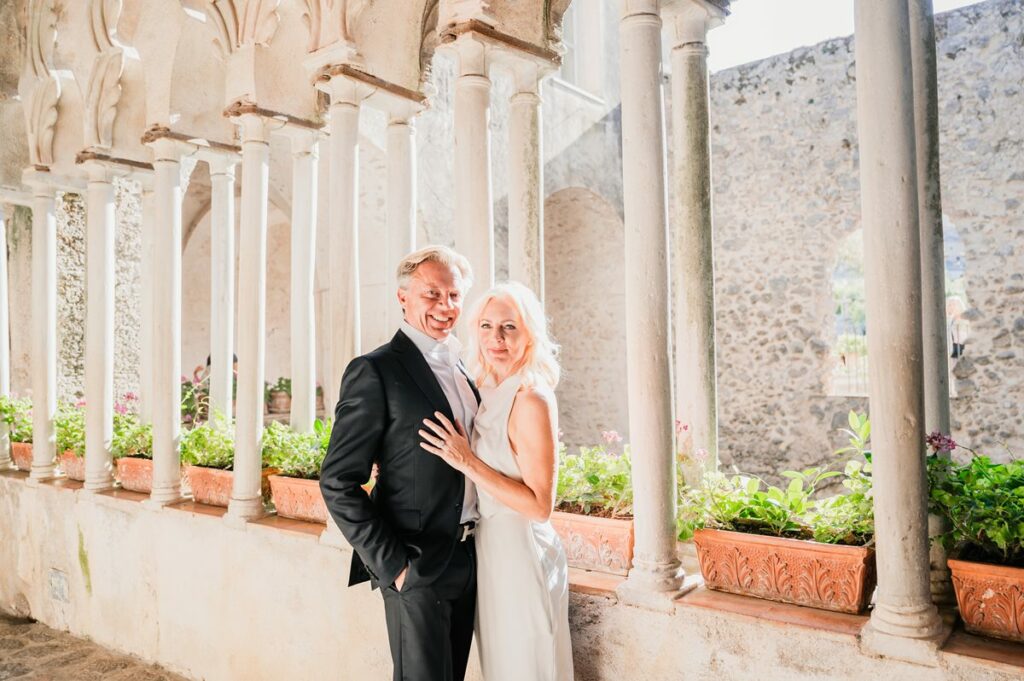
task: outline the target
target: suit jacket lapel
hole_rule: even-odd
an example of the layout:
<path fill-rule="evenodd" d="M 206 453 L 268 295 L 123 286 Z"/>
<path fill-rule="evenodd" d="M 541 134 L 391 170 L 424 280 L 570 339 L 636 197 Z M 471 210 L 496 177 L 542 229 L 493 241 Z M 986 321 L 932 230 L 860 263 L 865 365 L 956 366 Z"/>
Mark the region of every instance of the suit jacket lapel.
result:
<path fill-rule="evenodd" d="M 403 366 L 415 383 L 434 407 L 454 423 L 453 411 L 436 377 L 420 351 L 411 340 L 402 331 L 398 331 L 391 342 L 392 349 L 397 353 Z"/>
<path fill-rule="evenodd" d="M 458 368 L 466 378 L 469 385 L 475 397 L 478 408 L 481 402 L 481 396 L 478 389 L 462 361 L 460 360 L 458 364 Z"/>

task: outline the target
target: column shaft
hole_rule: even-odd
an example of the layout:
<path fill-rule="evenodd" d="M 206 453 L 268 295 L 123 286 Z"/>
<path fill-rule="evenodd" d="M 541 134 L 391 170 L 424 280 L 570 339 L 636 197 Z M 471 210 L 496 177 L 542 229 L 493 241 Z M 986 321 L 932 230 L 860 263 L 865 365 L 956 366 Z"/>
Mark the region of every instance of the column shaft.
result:
<path fill-rule="evenodd" d="M 32 387 L 33 391 L 33 458 L 30 477 L 39 480 L 53 477 L 55 465 L 55 431 L 54 420 L 57 402 L 56 258 L 55 190 L 43 173 L 31 182 L 33 193 L 32 201 L 33 217 L 32 235 L 33 329 Z"/>
<path fill-rule="evenodd" d="M 625 218 L 626 337 L 630 435 L 633 454 L 634 508 L 636 538 L 634 564 L 625 587 L 636 593 L 675 592 L 681 587 L 682 573 L 676 554 L 675 528 L 676 484 L 674 459 L 670 361 L 665 152 L 661 74 L 661 21 L 656 0 L 627 3 L 620 26 L 622 101 L 623 194 Z"/>
<path fill-rule="evenodd" d="M 150 176 L 140 178 L 142 219 L 141 231 L 140 278 L 141 291 L 140 326 L 139 385 L 140 383 L 139 408 L 140 417 L 143 422 L 151 424 L 155 389 L 154 377 L 154 334 L 155 312 L 154 308 L 155 248 L 158 227 L 154 186 L 154 178 Z"/>
<path fill-rule="evenodd" d="M 245 114 L 238 118 L 242 141 L 242 180 L 239 258 L 238 345 L 239 364 L 235 448 L 232 495 L 227 514 L 234 520 L 250 520 L 263 515 L 261 488 L 261 453 L 264 411 L 266 252 L 268 209 L 269 137 L 264 120 L 255 114 Z"/>
<path fill-rule="evenodd" d="M 7 262 L 8 258 L 7 233 L 7 226 L 10 207 L 0 203 L 0 397 L 10 396 L 10 339 L 9 316 L 9 279 Z M 0 471 L 9 469 L 12 465 L 9 434 L 7 425 L 0 422 Z"/>
<path fill-rule="evenodd" d="M 416 205 L 416 180 L 415 127 L 412 119 L 392 119 L 388 124 L 387 147 L 388 161 L 387 218 L 389 249 L 388 268 L 394 268 L 400 259 L 415 249 L 417 224 Z M 397 283 L 390 269 L 386 287 L 387 297 L 387 329 L 389 334 L 397 330 L 402 320 L 402 312 L 396 298 Z"/>
<path fill-rule="evenodd" d="M 111 443 L 113 432 L 114 397 L 113 384 L 114 357 L 115 225 L 115 196 L 111 173 L 100 163 L 91 161 L 88 166 L 86 245 L 86 306 L 85 365 L 86 420 L 85 489 L 93 492 L 113 487 Z"/>
<path fill-rule="evenodd" d="M 160 140 L 154 143 L 154 215 L 152 242 L 152 317 L 153 321 L 152 346 L 152 397 L 150 405 L 153 433 L 153 484 L 150 500 L 155 504 L 172 503 L 180 499 L 181 364 L 182 200 L 180 151 L 176 143 L 169 140 Z"/>
<path fill-rule="evenodd" d="M 235 255 L 235 158 L 221 157 L 210 161 L 210 169 L 212 189 L 211 204 L 211 288 L 210 331 L 211 341 L 210 360 L 210 415 L 222 414 L 229 423 L 233 415 L 234 377 Z"/>
<path fill-rule="evenodd" d="M 316 132 L 302 132 L 292 138 L 293 152 L 292 230 L 291 247 L 291 366 L 292 392 L 290 422 L 291 428 L 301 432 L 312 432 L 316 411 L 314 284 L 315 277 L 318 147 Z"/>
<path fill-rule="evenodd" d="M 543 160 L 541 114 L 541 98 L 539 94 L 536 67 L 511 98 L 509 126 L 509 214 L 508 237 L 509 278 L 527 285 L 543 300 L 544 292 L 543 175 Z"/>
<path fill-rule="evenodd" d="M 914 117 L 908 10 L 906 2 L 882 3 L 858 0 L 856 6 L 856 46 L 858 113 L 867 315 L 871 329 L 868 335 L 870 402 L 872 428 L 876 555 L 879 585 L 874 608 L 864 642 L 882 653 L 904 656 L 910 648 L 896 640 L 934 638 L 940 631 L 940 622 L 931 598 L 929 582 L 922 370 L 921 295 L 921 266 Z"/>

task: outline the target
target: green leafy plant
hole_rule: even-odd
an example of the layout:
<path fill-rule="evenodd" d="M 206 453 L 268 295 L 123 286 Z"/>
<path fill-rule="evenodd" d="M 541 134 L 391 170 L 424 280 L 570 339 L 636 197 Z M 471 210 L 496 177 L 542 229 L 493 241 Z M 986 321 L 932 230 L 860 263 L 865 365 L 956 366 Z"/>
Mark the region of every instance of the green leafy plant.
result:
<path fill-rule="evenodd" d="M 330 425 L 318 420 L 314 422 L 314 433 L 298 433 L 280 422 L 272 422 L 263 432 L 263 457 L 267 465 L 277 469 L 280 475 L 306 479 L 319 479 L 321 465 L 326 452 L 326 440 L 329 439 Z"/>
<path fill-rule="evenodd" d="M 208 382 L 194 382 L 187 377 L 181 376 L 181 418 L 184 425 L 189 426 L 201 420 L 205 419 L 209 408 L 209 397 Z"/>
<path fill-rule="evenodd" d="M 870 442 L 871 426 L 868 414 L 860 414 L 851 410 L 848 415 L 849 429 L 840 429 L 849 439 L 848 445 L 835 451 L 836 455 L 853 454 L 871 461 Z"/>
<path fill-rule="evenodd" d="M 964 463 L 957 463 L 940 455 L 935 443 L 935 433 L 928 437 L 934 453 L 927 459 L 928 468 L 930 512 L 947 519 L 949 530 L 936 538 L 952 555 L 968 560 L 996 563 L 1016 567 L 1024 567 L 1024 461 L 1015 460 L 1004 463 L 997 463 L 957 444 L 947 437 L 942 441 L 941 450 L 948 452 L 958 448 L 971 452 L 972 458 Z"/>
<path fill-rule="evenodd" d="M 625 445 L 621 453 L 616 454 L 603 445 L 580 447 L 578 454 L 568 454 L 566 446 L 559 444 L 559 469 L 556 490 L 556 508 L 561 511 L 608 517 L 630 517 L 632 513 L 633 494 L 629 446 Z"/>
<path fill-rule="evenodd" d="M 234 449 L 234 436 L 231 423 L 223 415 L 217 414 L 210 421 L 198 424 L 183 433 L 181 439 L 181 462 L 191 465 L 228 470 L 233 469 Z"/>
<path fill-rule="evenodd" d="M 113 436 L 111 444 L 113 458 L 130 457 L 152 459 L 153 440 L 151 424 L 142 423 L 138 416 L 132 412 L 127 414 L 115 414 Z"/>
<path fill-rule="evenodd" d="M 292 393 L 292 382 L 290 378 L 280 376 L 274 384 L 267 384 L 266 393 L 269 399 L 269 394 L 273 393 L 282 392 L 287 393 L 290 397 Z"/>
<path fill-rule="evenodd" d="M 58 407 L 54 421 L 57 450 L 58 454 L 71 450 L 77 457 L 83 457 L 85 453 L 85 418 L 84 403 L 75 404 L 61 403 Z"/>
<path fill-rule="evenodd" d="M 11 441 L 17 443 L 32 443 L 33 428 L 32 419 L 32 403 L 30 398 L 15 398 L 11 396 L 0 396 L 0 420 L 7 425 Z"/>

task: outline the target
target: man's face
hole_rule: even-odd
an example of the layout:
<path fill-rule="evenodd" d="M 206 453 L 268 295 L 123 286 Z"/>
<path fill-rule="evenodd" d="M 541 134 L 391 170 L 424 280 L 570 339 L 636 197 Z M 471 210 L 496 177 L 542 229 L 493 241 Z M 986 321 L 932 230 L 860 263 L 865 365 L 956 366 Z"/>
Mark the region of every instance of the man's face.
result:
<path fill-rule="evenodd" d="M 425 261 L 412 273 L 407 289 L 398 289 L 398 299 L 404 311 L 404 318 L 413 327 L 440 341 L 447 339 L 454 327 L 462 310 L 463 300 L 463 282 L 460 271 L 454 266 L 449 267 L 432 261 Z"/>

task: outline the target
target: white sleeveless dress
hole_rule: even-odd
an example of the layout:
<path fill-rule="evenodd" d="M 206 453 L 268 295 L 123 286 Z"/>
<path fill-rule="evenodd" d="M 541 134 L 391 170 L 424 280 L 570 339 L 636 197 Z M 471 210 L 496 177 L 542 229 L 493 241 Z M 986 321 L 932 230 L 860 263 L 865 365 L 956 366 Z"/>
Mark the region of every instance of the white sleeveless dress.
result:
<path fill-rule="evenodd" d="M 568 570 L 565 554 L 558 536 L 549 522 L 534 522 L 504 505 L 478 487 L 480 519 L 475 538 L 478 557 L 476 638 L 485 681 L 572 681 L 573 667 L 568 617 Z M 498 386 L 481 388 L 481 405 L 474 422 L 473 450 L 481 460 L 507 477 L 523 480 L 508 437 L 508 420 L 522 377 L 511 376 Z"/>

